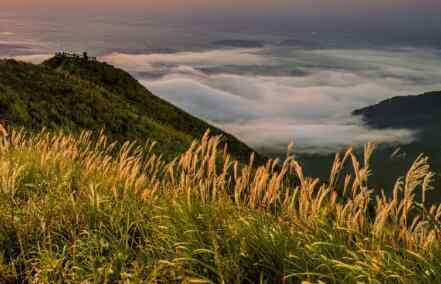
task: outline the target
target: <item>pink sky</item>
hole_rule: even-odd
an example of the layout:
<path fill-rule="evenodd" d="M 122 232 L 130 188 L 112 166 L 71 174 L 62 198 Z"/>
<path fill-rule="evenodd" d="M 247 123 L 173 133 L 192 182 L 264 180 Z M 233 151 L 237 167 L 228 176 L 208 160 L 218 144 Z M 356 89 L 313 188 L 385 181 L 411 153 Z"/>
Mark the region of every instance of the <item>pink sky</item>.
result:
<path fill-rule="evenodd" d="M 363 10 L 368 9 L 380 10 L 385 9 L 420 8 L 441 7 L 441 1 L 437 0 L 270 0 L 272 1 L 264 0 L 126 0 L 122 1 L 118 0 L 62 0 L 1 0 L 2 7 L 27 8 L 33 9 L 37 7 L 42 8 L 53 8 L 58 7 L 67 8 L 85 6 L 83 5 L 112 9 L 119 9 L 123 8 L 132 9 L 144 9 L 155 12 L 166 11 L 178 12 L 181 10 L 214 10 L 219 9 L 240 10 L 244 11 L 251 10 L 283 10 L 285 9 L 326 11 L 327 10 L 337 11 L 343 9 Z"/>

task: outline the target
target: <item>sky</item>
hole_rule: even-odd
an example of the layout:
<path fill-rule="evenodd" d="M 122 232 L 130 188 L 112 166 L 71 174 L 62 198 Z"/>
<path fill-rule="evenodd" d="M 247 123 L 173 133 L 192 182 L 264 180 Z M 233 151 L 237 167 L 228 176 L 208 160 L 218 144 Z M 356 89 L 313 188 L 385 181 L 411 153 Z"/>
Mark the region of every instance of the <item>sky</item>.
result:
<path fill-rule="evenodd" d="M 93 1 L 83 0 L 68 1 L 48 0 L 2 0 L 2 6 L 5 8 L 37 9 L 35 8 L 58 9 L 77 7 L 84 9 L 90 7 L 96 7 L 106 10 L 117 10 L 121 9 L 134 10 L 145 9 L 144 12 L 149 11 L 170 12 L 178 14 L 189 10 L 198 11 L 218 11 L 223 8 L 226 11 L 254 12 L 260 10 L 270 13 L 280 11 L 287 11 L 291 12 L 300 11 L 304 12 L 307 11 L 325 14 L 331 12 L 346 11 L 350 11 L 354 13 L 359 13 L 379 11 L 389 11 L 391 12 L 403 10 L 412 11 L 433 11 L 441 8 L 441 2 L 437 0 L 313 0 L 274 0 L 270 1 L 262 0 L 243 0 L 239 1 L 229 0 L 159 0 L 127 0 L 123 1 L 111 0 L 97 0 Z"/>
<path fill-rule="evenodd" d="M 13 10 L 18 14 L 44 12 L 51 15 L 64 14 L 76 15 L 90 13 L 129 15 L 133 13 L 153 17 L 162 17 L 171 22 L 180 22 L 192 23 L 196 25 L 207 24 L 229 25 L 281 29 L 299 30 L 306 26 L 318 31 L 355 30 L 361 32 L 384 32 L 386 37 L 388 31 L 404 33 L 403 30 L 414 35 L 423 34 L 439 34 L 441 22 L 441 1 L 437 0 L 274 0 L 270 1 L 264 0 L 134 0 L 119 1 L 115 0 L 77 0 L 73 1 L 45 0 L 1 0 L 0 12 L 4 10 Z"/>

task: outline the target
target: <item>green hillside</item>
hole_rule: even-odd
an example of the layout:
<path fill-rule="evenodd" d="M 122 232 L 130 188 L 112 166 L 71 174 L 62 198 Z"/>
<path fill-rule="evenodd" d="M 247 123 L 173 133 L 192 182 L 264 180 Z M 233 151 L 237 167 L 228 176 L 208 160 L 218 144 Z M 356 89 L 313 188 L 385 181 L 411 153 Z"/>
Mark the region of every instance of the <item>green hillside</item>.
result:
<path fill-rule="evenodd" d="M 120 141 L 135 140 L 143 142 L 148 139 L 158 141 L 157 149 L 160 153 L 170 158 L 186 149 L 195 138 L 200 138 L 209 128 L 214 135 L 222 134 L 232 154 L 242 160 L 248 159 L 252 151 L 249 147 L 231 136 L 155 96 L 127 73 L 110 65 L 85 57 L 59 54 L 40 65 L 36 65 L 10 60 L 0 60 L 0 119 L 11 126 L 22 126 L 27 129 L 38 130 L 43 128 L 56 129 L 60 128 L 69 131 L 78 132 L 84 129 L 96 130 L 103 129 L 110 138 Z"/>

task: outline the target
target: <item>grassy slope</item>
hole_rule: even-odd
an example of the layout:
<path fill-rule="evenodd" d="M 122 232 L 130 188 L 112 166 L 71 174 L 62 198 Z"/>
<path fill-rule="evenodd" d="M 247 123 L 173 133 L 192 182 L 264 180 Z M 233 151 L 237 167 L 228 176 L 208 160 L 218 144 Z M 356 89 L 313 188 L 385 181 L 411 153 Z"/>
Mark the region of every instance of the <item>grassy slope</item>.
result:
<path fill-rule="evenodd" d="M 337 160 L 330 181 L 322 184 L 302 175 L 302 168 L 291 158 L 279 169 L 271 163 L 255 171 L 248 167 L 236 172 L 237 163 L 219 152 L 217 138 L 205 139 L 171 164 L 164 163 L 149 152 L 148 148 L 133 149 L 126 147 L 115 152 L 101 139 L 98 145 L 84 135 L 80 139 L 63 135 L 42 135 L 26 137 L 16 132 L 7 139 L 0 138 L 0 266 L 0 282 L 69 283 L 106 283 L 110 282 L 139 283 L 294 283 L 411 283 L 437 283 L 441 270 L 441 205 L 431 209 L 414 201 L 414 197 L 426 191 L 431 174 L 424 159 L 420 159 L 407 174 L 404 182 L 398 182 L 392 198 L 382 197 L 375 201 L 368 185 L 369 157 L 372 149 L 368 148 L 362 162 L 348 152 L 344 159 Z M 345 163 L 353 167 L 345 187 L 339 185 L 345 178 L 340 173 Z M 291 182 L 293 176 L 301 180 L 299 188 Z"/>
<path fill-rule="evenodd" d="M 216 128 L 188 114 L 153 95 L 128 74 L 107 64 L 78 58 L 69 58 L 62 56 L 57 56 L 40 65 L 34 65 L 7 60 L 0 61 L 0 118 L 15 126 L 23 126 L 29 129 L 58 128 L 77 132 L 83 129 L 97 130 L 103 128 L 111 139 L 122 141 L 129 140 L 137 140 L 142 142 L 149 138 L 160 143 L 157 151 L 168 157 L 173 157 L 188 147 L 193 139 L 201 137 L 208 128 L 215 134 L 223 134 L 233 154 L 244 161 L 250 156 L 252 150 L 240 141 Z"/>

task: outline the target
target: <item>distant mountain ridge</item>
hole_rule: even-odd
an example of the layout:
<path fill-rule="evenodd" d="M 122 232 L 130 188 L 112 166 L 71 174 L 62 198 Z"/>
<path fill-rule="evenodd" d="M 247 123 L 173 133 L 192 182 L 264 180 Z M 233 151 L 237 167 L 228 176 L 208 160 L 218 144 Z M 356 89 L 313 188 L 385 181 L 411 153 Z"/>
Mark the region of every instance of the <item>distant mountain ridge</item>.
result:
<path fill-rule="evenodd" d="M 383 181 L 392 176 L 398 177 L 399 173 L 408 169 L 418 155 L 422 153 L 429 157 L 432 168 L 437 174 L 435 178 L 435 184 L 441 187 L 441 91 L 436 91 L 414 96 L 400 96 L 385 100 L 375 105 L 354 111 L 353 115 L 361 117 L 368 127 L 379 129 L 407 129 L 415 131 L 415 141 L 401 146 L 400 151 L 403 155 L 398 159 L 389 157 L 391 153 L 395 152 L 396 147 L 390 148 L 384 148 L 376 152 L 376 163 L 374 160 L 374 167 L 376 167 L 378 180 Z M 430 200 L 441 202 L 441 195 L 434 191 L 431 195 Z M 392 184 L 386 184 L 386 188 L 393 186 Z"/>
<path fill-rule="evenodd" d="M 436 127 L 441 127 L 441 91 L 437 92 L 430 92 L 415 96 L 401 96 L 388 99 L 379 103 L 378 104 L 354 111 L 353 114 L 357 116 L 361 116 L 364 121 L 370 126 L 376 128 L 405 128 L 419 130 L 427 130 Z"/>
<path fill-rule="evenodd" d="M 212 44 L 216 46 L 230 47 L 243 48 L 261 48 L 265 46 L 265 44 L 263 41 L 253 40 L 245 40 L 233 39 L 231 40 L 222 40 L 213 42 Z"/>
<path fill-rule="evenodd" d="M 62 54 L 58 54 L 40 65 L 36 65 L 10 60 L 0 60 L 0 120 L 15 126 L 20 126 L 33 130 L 45 128 L 60 129 L 77 132 L 83 129 L 96 130 L 104 128 L 107 136 L 118 141 L 135 140 L 141 142 L 148 139 L 158 141 L 158 153 L 170 158 L 188 148 L 193 140 L 199 138 L 209 129 L 213 135 L 223 135 L 231 154 L 241 160 L 248 160 L 253 150 L 231 135 L 189 114 L 154 95 L 125 71 L 90 58 L 86 54 L 82 56 Z"/>

